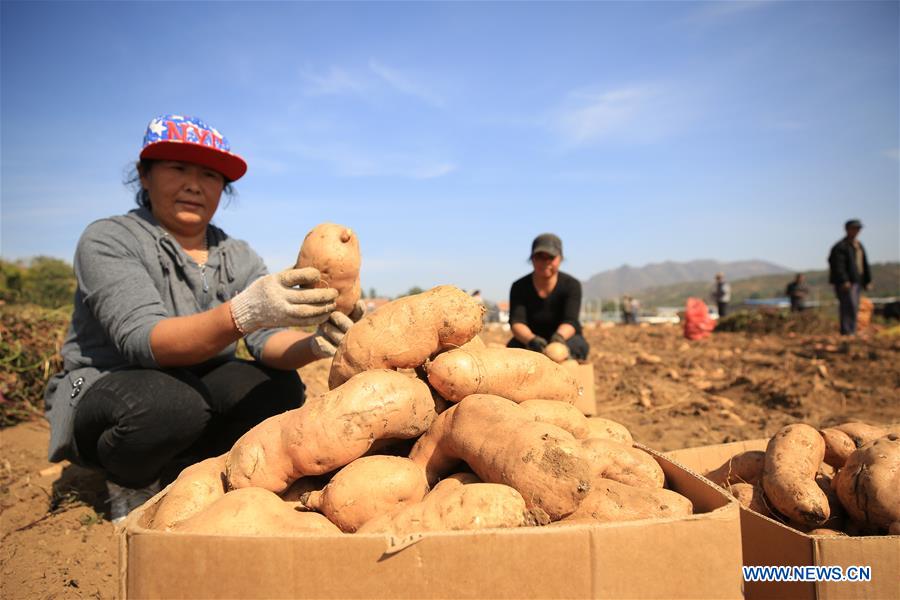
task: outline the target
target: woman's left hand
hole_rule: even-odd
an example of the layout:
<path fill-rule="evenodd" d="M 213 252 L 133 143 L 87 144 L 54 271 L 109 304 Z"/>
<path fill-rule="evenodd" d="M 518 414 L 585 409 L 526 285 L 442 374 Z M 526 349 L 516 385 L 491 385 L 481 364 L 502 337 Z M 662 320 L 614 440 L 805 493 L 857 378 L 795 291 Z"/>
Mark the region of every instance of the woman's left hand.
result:
<path fill-rule="evenodd" d="M 344 336 L 353 324 L 358 321 L 366 313 L 366 303 L 360 299 L 349 316 L 337 311 L 331 313 L 328 320 L 321 324 L 310 339 L 310 348 L 314 356 L 320 359 L 334 356 Z"/>

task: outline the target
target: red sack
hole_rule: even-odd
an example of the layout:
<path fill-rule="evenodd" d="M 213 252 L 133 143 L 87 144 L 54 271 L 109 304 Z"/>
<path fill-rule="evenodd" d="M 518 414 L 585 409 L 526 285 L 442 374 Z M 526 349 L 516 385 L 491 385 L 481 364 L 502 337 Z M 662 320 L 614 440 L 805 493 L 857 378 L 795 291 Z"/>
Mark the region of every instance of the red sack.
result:
<path fill-rule="evenodd" d="M 709 315 L 708 309 L 705 303 L 698 298 L 691 297 L 686 300 L 686 306 L 684 328 L 684 336 L 690 340 L 697 340 L 707 338 L 715 327 L 715 322 Z"/>

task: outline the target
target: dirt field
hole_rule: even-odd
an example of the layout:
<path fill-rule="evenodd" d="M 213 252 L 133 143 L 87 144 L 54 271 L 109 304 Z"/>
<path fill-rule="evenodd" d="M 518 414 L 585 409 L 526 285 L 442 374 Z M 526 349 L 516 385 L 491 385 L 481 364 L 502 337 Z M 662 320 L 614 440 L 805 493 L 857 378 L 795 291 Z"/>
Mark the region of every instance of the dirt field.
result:
<path fill-rule="evenodd" d="M 599 415 L 620 421 L 631 429 L 635 439 L 661 451 L 772 435 L 782 425 L 801 421 L 820 427 L 851 420 L 887 425 L 900 424 L 900 336 L 880 335 L 845 342 L 836 336 L 817 333 L 800 322 L 781 327 L 780 333 L 718 333 L 701 342 L 686 342 L 677 326 L 622 326 L 586 329 L 595 371 Z M 0 598 L 111 598 L 117 594 L 117 543 L 112 525 L 105 519 L 105 488 L 101 476 L 72 465 L 50 465 L 45 457 L 50 432 L 44 421 L 34 421 L 0 431 Z M 325 390 L 328 364 L 324 360 L 300 370 L 311 393 Z M 509 335 L 495 328 L 481 336 L 489 344 L 504 343 Z"/>

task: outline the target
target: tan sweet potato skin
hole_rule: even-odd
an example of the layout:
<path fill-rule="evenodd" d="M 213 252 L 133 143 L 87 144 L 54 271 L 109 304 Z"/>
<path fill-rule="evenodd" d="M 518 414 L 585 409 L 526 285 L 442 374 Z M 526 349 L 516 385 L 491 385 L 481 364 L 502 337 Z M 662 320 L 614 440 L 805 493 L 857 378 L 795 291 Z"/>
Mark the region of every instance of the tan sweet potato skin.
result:
<path fill-rule="evenodd" d="M 295 266 L 296 268 L 313 267 L 319 270 L 321 287 L 332 287 L 338 290 L 339 295 L 336 301 L 338 311 L 348 315 L 352 312 L 361 295 L 360 277 L 361 258 L 358 239 L 353 230 L 345 226 L 332 223 L 322 223 L 313 228 L 306 236 L 301 246 Z"/>
<path fill-rule="evenodd" d="M 600 479 L 594 482 L 594 487 L 575 512 L 560 522 L 582 522 L 587 519 L 597 522 L 610 522 L 657 518 L 681 517 L 692 514 L 693 508 L 691 501 L 678 493 L 664 489 L 635 488 L 612 480 Z"/>
<path fill-rule="evenodd" d="M 760 484 L 752 484 L 741 482 L 729 484 L 726 488 L 742 505 L 764 516 L 771 517 L 773 516 Z"/>
<path fill-rule="evenodd" d="M 829 508 L 829 515 L 827 520 L 819 528 L 841 530 L 845 529 L 846 521 L 846 513 L 832 484 L 833 477 L 822 472 L 821 468 L 815 479 L 818 486 L 826 496 Z"/>
<path fill-rule="evenodd" d="M 322 513 L 345 533 L 351 533 L 370 520 L 404 506 L 420 502 L 429 489 L 423 470 L 407 458 L 392 456 L 365 456 L 354 461 L 336 473 L 327 486 L 321 491 L 310 492 L 301 499 L 304 506 Z"/>
<path fill-rule="evenodd" d="M 832 537 L 845 537 L 848 535 L 842 531 L 826 528 L 817 528 L 806 532 L 810 535 Z"/>
<path fill-rule="evenodd" d="M 892 433 L 865 444 L 854 452 L 834 478 L 833 485 L 838 497 L 851 519 L 865 530 L 884 533 L 890 530 L 894 523 L 900 522 L 900 436 Z"/>
<path fill-rule="evenodd" d="M 175 525 L 172 530 L 179 532 L 224 535 L 265 535 L 278 536 L 311 533 L 340 533 L 339 529 L 324 516 L 314 512 L 299 512 L 289 503 L 285 502 L 274 493 L 260 488 L 248 488 L 228 492 L 197 514 Z"/>
<path fill-rule="evenodd" d="M 536 422 L 514 402 L 497 396 L 473 394 L 439 416 L 427 433 L 419 439 L 410 454 L 411 459 L 425 469 L 430 483 L 436 481 L 444 474 L 452 472 L 460 461 L 464 461 L 485 482 L 509 485 L 521 494 L 529 508 L 538 508 L 555 520 L 573 512 L 590 489 L 592 476 L 590 465 L 579 442 L 568 432 L 550 424 Z"/>
<path fill-rule="evenodd" d="M 309 476 L 302 477 L 293 482 L 287 489 L 279 494 L 282 499 L 286 502 L 295 503 L 299 503 L 302 497 L 311 492 L 322 490 L 327 484 L 330 479 L 326 476 Z"/>
<path fill-rule="evenodd" d="M 765 451 L 747 451 L 738 454 L 725 461 L 721 466 L 706 474 L 706 478 L 723 487 L 736 483 L 742 483 L 755 484 L 759 482 L 763 471 L 765 460 Z"/>
<path fill-rule="evenodd" d="M 869 442 L 884 436 L 889 432 L 886 429 L 860 422 L 848 422 L 832 427 L 843 432 L 849 436 L 858 449 Z"/>
<path fill-rule="evenodd" d="M 615 441 L 595 438 L 582 440 L 581 444 L 586 456 L 591 463 L 594 480 L 601 479 L 613 480 L 633 487 L 646 488 L 662 488 L 665 483 L 665 475 L 658 462 L 649 454 L 637 448 L 627 446 Z"/>
<path fill-rule="evenodd" d="M 487 483 L 472 483 L 466 484 L 451 478 L 442 481 L 419 503 L 402 507 L 392 513 L 371 520 L 359 529 L 358 533 L 382 533 L 402 536 L 417 532 L 519 527 L 527 524 L 527 512 L 524 499 L 516 490 L 506 485 Z"/>
<path fill-rule="evenodd" d="M 360 373 L 338 388 L 309 399 L 304 406 L 267 419 L 240 438 L 226 456 L 226 475 L 229 488 L 260 487 L 279 493 L 300 477 L 324 474 L 344 466 L 365 454 L 376 440 L 415 438 L 425 432 L 435 418 L 434 405 L 428 386 L 419 380 L 394 371 L 380 369 Z"/>
<path fill-rule="evenodd" d="M 332 390 L 359 372 L 374 369 L 414 369 L 440 351 L 461 346 L 475 337 L 482 330 L 485 307 L 457 287 L 444 285 L 423 293 L 394 300 L 363 317 L 345 335 L 334 358 L 329 376 L 329 386 Z"/>
<path fill-rule="evenodd" d="M 761 481 L 767 498 L 778 511 L 799 525 L 816 527 L 826 522 L 830 514 L 828 501 L 826 496 L 816 483 L 815 479 L 820 465 L 823 461 L 825 452 L 825 442 L 816 429 L 802 423 L 785 426 L 771 438 L 766 449 L 763 473 Z"/>
<path fill-rule="evenodd" d="M 150 525 L 150 529 L 168 530 L 178 523 L 200 512 L 225 494 L 225 454 L 217 457 L 210 458 L 185 468 L 178 476 L 160 502 Z"/>
<path fill-rule="evenodd" d="M 544 354 L 557 363 L 564 363 L 570 356 L 570 352 L 568 347 L 566 344 L 559 342 L 551 342 L 544 348 Z"/>
<path fill-rule="evenodd" d="M 543 354 L 523 349 L 485 347 L 480 349 L 465 350 L 460 349 L 443 353 L 425 366 L 429 382 L 447 401 L 458 402 L 469 395 L 478 394 L 497 395 L 516 402 L 534 399 L 553 400 L 573 404 L 581 392 L 578 382 L 569 370 L 555 363 Z"/>
<path fill-rule="evenodd" d="M 588 425 L 590 432 L 587 437 L 591 438 L 608 439 L 622 443 L 626 445 L 633 445 L 633 438 L 629 430 L 623 425 L 615 421 L 599 417 L 592 417 L 588 419 Z"/>
<path fill-rule="evenodd" d="M 833 428 L 826 428 L 819 431 L 826 443 L 824 462 L 833 467 L 838 469 L 843 466 L 850 454 L 856 450 L 857 446 L 849 435 L 843 431 Z"/>
<path fill-rule="evenodd" d="M 535 421 L 549 423 L 565 430 L 572 434 L 577 439 L 585 439 L 591 436 L 592 430 L 587 419 L 580 410 L 570 404 L 554 400 L 532 399 L 519 403 L 520 408 L 528 414 L 532 416 Z"/>

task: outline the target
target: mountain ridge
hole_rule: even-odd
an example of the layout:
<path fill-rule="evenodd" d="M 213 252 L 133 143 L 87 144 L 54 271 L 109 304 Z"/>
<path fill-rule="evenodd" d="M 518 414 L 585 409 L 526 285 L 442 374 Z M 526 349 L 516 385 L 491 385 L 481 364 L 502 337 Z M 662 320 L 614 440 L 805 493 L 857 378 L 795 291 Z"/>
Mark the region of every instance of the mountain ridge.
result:
<path fill-rule="evenodd" d="M 685 262 L 667 261 L 656 263 L 650 263 L 641 267 L 635 267 L 625 264 L 618 268 L 597 273 L 582 282 L 584 299 L 598 299 L 619 297 L 624 294 L 633 294 L 652 288 L 658 288 L 676 284 L 694 282 L 712 282 L 717 272 L 725 273 L 726 280 L 732 281 L 764 275 L 782 275 L 794 273 L 791 269 L 766 261 L 756 259 L 725 262 L 708 259 L 699 259 Z"/>

